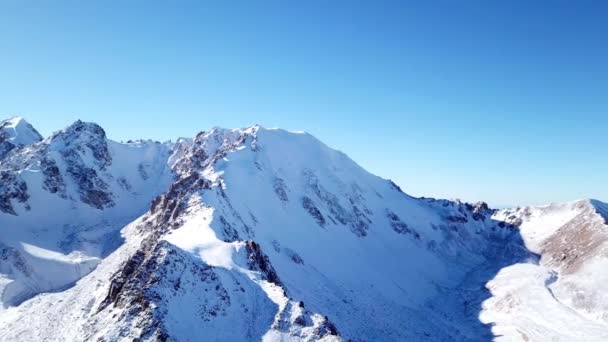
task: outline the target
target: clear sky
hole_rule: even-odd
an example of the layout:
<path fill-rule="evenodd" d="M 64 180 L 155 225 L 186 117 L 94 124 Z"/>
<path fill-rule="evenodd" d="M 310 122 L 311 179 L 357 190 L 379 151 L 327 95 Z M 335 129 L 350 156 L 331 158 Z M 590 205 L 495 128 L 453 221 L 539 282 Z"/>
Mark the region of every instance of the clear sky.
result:
<path fill-rule="evenodd" d="M 608 201 L 608 1 L 457 1 L 207 1 L 0 1 L 0 116 L 22 115 L 44 134 L 60 129 L 79 118 L 101 124 L 112 139 L 149 138 L 160 140 L 192 135 L 213 126 L 237 127 L 255 124 L 310 132 L 334 148 L 340 149 L 374 174 L 393 179 L 412 195 L 487 201 L 494 206 L 544 203 L 590 197 Z"/>

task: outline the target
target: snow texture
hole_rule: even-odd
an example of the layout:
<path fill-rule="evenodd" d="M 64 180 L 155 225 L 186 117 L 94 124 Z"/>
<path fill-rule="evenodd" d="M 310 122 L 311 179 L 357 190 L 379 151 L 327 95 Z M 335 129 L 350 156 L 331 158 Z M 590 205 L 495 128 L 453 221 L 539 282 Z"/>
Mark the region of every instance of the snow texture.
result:
<path fill-rule="evenodd" d="M 101 126 L 80 121 L 44 139 L 20 118 L 0 124 L 11 147 L 0 159 L 0 327 L 0 341 L 201 341 L 398 341 L 563 340 L 600 341 L 608 338 L 608 298 L 601 289 L 606 280 L 606 203 L 590 200 L 541 207 L 492 210 L 486 204 L 410 197 L 392 182 L 368 173 L 344 154 L 330 148 L 309 134 L 255 126 L 241 129 L 213 129 L 173 143 L 146 141 L 119 143 L 108 140 Z"/>

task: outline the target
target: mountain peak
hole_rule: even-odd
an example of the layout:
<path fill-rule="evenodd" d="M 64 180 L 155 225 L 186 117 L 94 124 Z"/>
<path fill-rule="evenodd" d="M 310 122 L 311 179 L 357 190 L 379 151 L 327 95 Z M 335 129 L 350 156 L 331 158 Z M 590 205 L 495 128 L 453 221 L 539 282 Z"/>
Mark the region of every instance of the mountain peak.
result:
<path fill-rule="evenodd" d="M 106 144 L 106 133 L 102 127 L 95 123 L 89 122 L 85 122 L 81 120 L 77 120 L 72 124 L 64 129 L 54 133 L 50 138 L 53 144 L 61 144 L 67 146 L 74 144 L 78 144 L 83 141 L 85 141 L 97 144 Z"/>
<path fill-rule="evenodd" d="M 86 122 L 79 119 L 62 131 L 65 132 L 88 132 L 94 135 L 104 138 L 107 136 L 103 128 L 99 125 L 95 123 L 91 122 Z"/>
<path fill-rule="evenodd" d="M 16 145 L 29 145 L 41 141 L 42 137 L 38 131 L 22 117 L 16 116 L 6 120 L 0 121 L 0 136 L 4 136 L 4 139 L 9 141 Z"/>

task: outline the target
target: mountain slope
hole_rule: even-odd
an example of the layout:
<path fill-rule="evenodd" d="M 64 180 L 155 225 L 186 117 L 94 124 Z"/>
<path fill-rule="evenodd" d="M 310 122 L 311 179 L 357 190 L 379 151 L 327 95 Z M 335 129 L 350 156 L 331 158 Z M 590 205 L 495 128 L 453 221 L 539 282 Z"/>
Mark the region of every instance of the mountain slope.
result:
<path fill-rule="evenodd" d="M 504 338 L 521 339 L 533 326 L 514 319 L 502 303 L 505 296 L 528 296 L 543 276 L 508 271 L 524 267 L 550 275 L 573 268 L 581 254 L 577 252 L 562 259 L 559 236 L 571 236 L 581 224 L 589 224 L 591 231 L 603 233 L 602 214 L 606 205 L 596 201 L 550 209 L 491 210 L 483 203 L 474 204 L 410 197 L 393 183 L 368 173 L 342 153 L 331 149 L 310 135 L 258 127 L 230 130 L 217 128 L 171 145 L 148 142 L 120 144 L 107 140 L 100 126 L 77 121 L 74 125 L 24 149 L 11 151 L 0 163 L 0 171 L 12 180 L 0 193 L 7 200 L 0 215 L 1 245 L 0 272 L 3 307 L 0 311 L 0 340 L 167 340 L 182 341 L 215 340 L 307 340 L 397 341 L 408 340 L 490 340 L 498 332 L 505 332 Z M 587 327 L 587 340 L 604 336 L 605 324 L 592 317 L 605 308 L 595 304 L 590 312 L 577 314 Z M 572 337 L 551 327 L 545 336 Z M 512 289 L 510 282 L 524 274 L 524 285 Z M 567 284 L 561 277 L 554 284 Z"/>
<path fill-rule="evenodd" d="M 607 205 L 597 200 L 583 200 L 574 202 L 537 207 L 520 208 L 498 212 L 494 217 L 518 225 L 528 247 L 541 255 L 540 264 L 514 265 L 501 270 L 497 277 L 488 285 L 494 297 L 485 303 L 481 318 L 486 322 L 496 324 L 494 331 L 505 340 L 552 340 L 575 341 L 606 340 L 608 336 L 608 297 L 603 289 L 607 279 L 605 270 L 608 265 L 608 244 Z"/>

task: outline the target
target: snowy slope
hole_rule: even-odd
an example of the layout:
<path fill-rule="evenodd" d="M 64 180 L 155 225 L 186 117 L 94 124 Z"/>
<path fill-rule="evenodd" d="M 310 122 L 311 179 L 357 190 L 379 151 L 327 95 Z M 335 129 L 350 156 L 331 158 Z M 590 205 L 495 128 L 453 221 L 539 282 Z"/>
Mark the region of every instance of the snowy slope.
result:
<path fill-rule="evenodd" d="M 541 255 L 539 264 L 514 265 L 501 270 L 497 277 L 487 285 L 494 297 L 485 302 L 481 318 L 485 322 L 495 324 L 494 333 L 502 337 L 498 340 L 518 341 L 522 340 L 581 341 L 605 341 L 608 337 L 608 295 L 604 289 L 608 276 L 606 270 L 608 266 L 608 245 L 607 204 L 594 200 L 582 200 L 569 203 L 503 210 L 496 213 L 495 218 L 511 222 L 519 226 L 528 248 Z"/>
<path fill-rule="evenodd" d="M 442 293 L 440 289 L 458 287 L 471 269 L 486 262 L 490 240 L 511 241 L 514 232 L 508 227 L 500 227 L 489 219 L 490 210 L 456 203 L 419 200 L 405 195 L 392 183 L 367 173 L 343 154 L 330 149 L 311 136 L 278 130 L 257 129 L 248 136 L 246 132 L 241 145 L 223 156 L 203 176 L 211 181 L 210 190 L 203 193 L 203 202 L 216 209 L 212 227 L 222 240 L 253 239 L 261 245 L 289 291 L 294 297 L 321 312 L 332 313 L 331 317 L 345 337 L 353 340 L 421 338 L 436 335 L 441 340 L 460 334 L 459 328 L 438 326 L 411 317 L 426 310 L 426 304 Z M 518 260 L 523 252 L 514 247 L 505 258 Z M 462 313 L 446 308 L 448 319 L 457 319 Z M 474 335 L 480 331 L 465 331 Z"/>
<path fill-rule="evenodd" d="M 342 153 L 328 147 L 310 135 L 254 126 L 242 129 L 213 129 L 172 144 L 145 142 L 121 144 L 107 140 L 102 128 L 94 124 L 79 122 L 41 141 L 10 151 L 0 162 L 0 176 L 8 181 L 0 185 L 0 285 L 3 307 L 0 311 L 0 341 L 27 340 L 65 341 L 122 340 L 226 341 L 317 341 L 490 340 L 501 334 L 508 340 L 574 339 L 578 336 L 565 330 L 584 326 L 583 340 L 603 340 L 608 332 L 603 314 L 608 311 L 601 289 L 605 229 L 606 205 L 594 200 L 545 207 L 495 211 L 483 203 L 472 204 L 407 196 L 396 184 L 368 173 Z M 553 312 L 543 320 L 537 316 L 546 309 Z M 567 322 L 560 327 L 550 322 Z"/>

